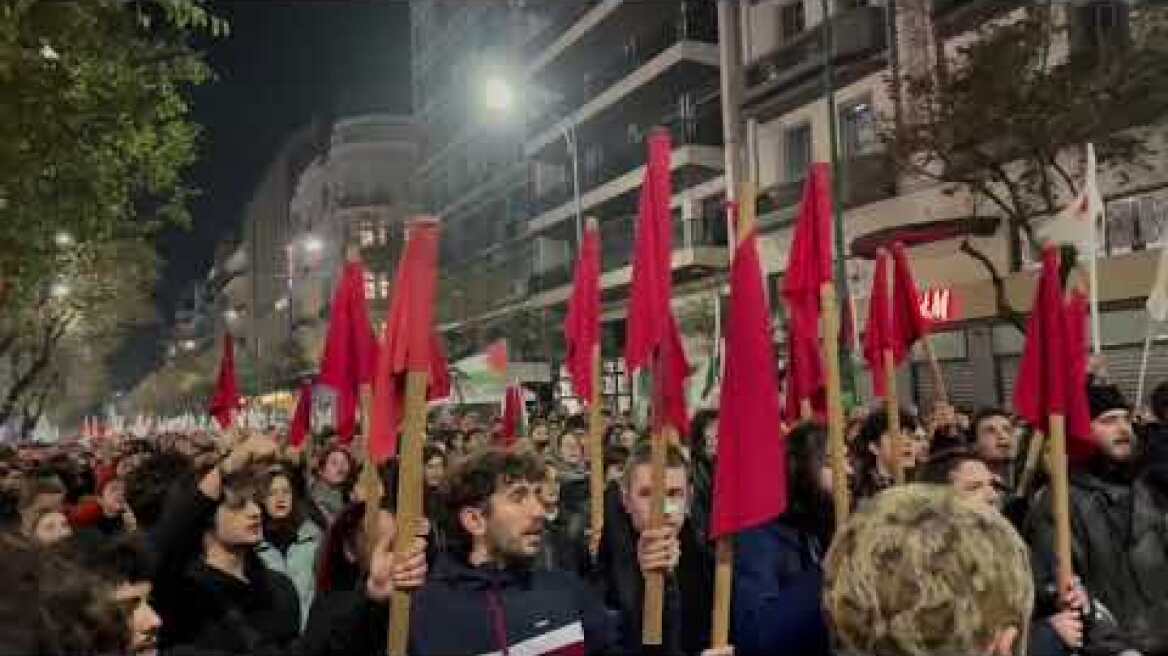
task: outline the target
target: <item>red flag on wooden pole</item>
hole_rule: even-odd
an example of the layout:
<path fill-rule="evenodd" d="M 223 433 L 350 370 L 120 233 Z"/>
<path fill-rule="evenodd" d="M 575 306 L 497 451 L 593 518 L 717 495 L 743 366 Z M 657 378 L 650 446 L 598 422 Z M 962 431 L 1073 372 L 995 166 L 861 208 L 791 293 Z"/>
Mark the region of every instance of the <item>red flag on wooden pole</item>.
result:
<path fill-rule="evenodd" d="M 311 431 L 311 416 L 313 400 L 312 395 L 312 384 L 311 380 L 305 380 L 301 385 L 295 410 L 290 426 L 288 444 L 294 447 L 300 447 L 309 435 Z"/>
<path fill-rule="evenodd" d="M 599 229 L 595 219 L 588 219 L 576 267 L 572 295 L 569 300 L 564 325 L 567 347 L 566 364 L 576 395 L 586 404 L 591 406 L 593 400 L 593 355 L 600 342 L 600 312 L 601 302 L 600 275 L 601 271 L 600 256 Z"/>
<path fill-rule="evenodd" d="M 230 333 L 225 333 L 218 377 L 214 394 L 210 402 L 208 411 L 216 420 L 223 429 L 230 427 L 236 414 L 239 410 L 240 396 L 236 375 L 234 359 L 234 341 Z"/>
<path fill-rule="evenodd" d="M 499 438 L 504 447 L 509 447 L 513 445 L 517 438 L 523 410 L 523 392 L 518 384 L 512 384 L 507 387 L 505 391 Z"/>
<path fill-rule="evenodd" d="M 827 163 L 818 162 L 812 164 L 807 177 L 781 292 L 788 306 L 789 365 L 788 412 L 790 416 L 801 416 L 805 405 L 809 404 L 821 410 L 825 408 L 825 373 L 820 351 L 821 287 L 832 280 L 832 207 L 830 169 Z"/>
<path fill-rule="evenodd" d="M 431 219 L 412 222 L 407 231 L 406 244 L 396 275 L 374 381 L 373 405 L 371 410 L 370 451 L 376 462 L 382 462 L 396 452 L 398 435 L 404 415 L 405 373 L 410 372 L 431 373 L 434 357 L 433 305 L 436 286 L 438 240 L 438 224 Z M 436 390 L 431 386 L 427 395 L 433 397 Z"/>
<path fill-rule="evenodd" d="M 775 362 L 771 338 L 770 311 L 762 281 L 755 234 L 750 231 L 739 243 L 731 266 L 729 312 L 731 318 L 726 331 L 725 375 L 721 389 L 717 469 L 715 475 L 711 537 L 715 539 L 759 525 L 779 516 L 785 509 L 787 501 L 785 444 L 780 433 L 780 402 L 775 368 L 767 364 Z"/>
<path fill-rule="evenodd" d="M 882 398 L 887 395 L 887 385 L 884 354 L 886 350 L 895 350 L 893 344 L 892 312 L 889 306 L 889 289 L 888 272 L 889 254 L 881 248 L 878 250 L 868 307 L 868 319 L 863 339 L 863 354 L 869 368 L 874 396 Z"/>
<path fill-rule="evenodd" d="M 320 370 L 319 383 L 333 389 L 337 394 L 336 407 L 337 431 L 341 441 L 347 443 L 352 439 L 355 429 L 360 386 L 371 383 L 377 356 L 377 347 L 368 318 L 364 288 L 365 271 L 359 262 L 349 262 L 344 267 L 341 278 L 333 297 L 330 311 L 331 315 Z"/>
<path fill-rule="evenodd" d="M 892 246 L 893 274 L 893 291 L 891 305 L 891 330 L 892 346 L 898 363 L 902 362 L 909 353 L 914 343 L 926 338 L 931 329 L 931 323 L 920 310 L 920 300 L 917 286 L 912 274 L 904 246 L 898 242 Z"/>

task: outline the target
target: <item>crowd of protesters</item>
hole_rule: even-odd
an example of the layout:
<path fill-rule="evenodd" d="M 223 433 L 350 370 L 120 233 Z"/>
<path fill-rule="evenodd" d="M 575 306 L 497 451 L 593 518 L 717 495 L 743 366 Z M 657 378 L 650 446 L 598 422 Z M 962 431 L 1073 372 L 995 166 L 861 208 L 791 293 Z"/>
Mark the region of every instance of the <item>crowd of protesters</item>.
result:
<path fill-rule="evenodd" d="M 651 454 L 648 442 L 626 416 L 607 416 L 603 437 L 604 523 L 599 536 L 590 531 L 590 434 L 582 416 L 539 415 L 514 443 L 503 445 L 496 422 L 472 412 L 430 425 L 423 457 L 425 522 L 412 528 L 395 522 L 397 463 L 383 466 L 376 536 L 370 536 L 358 476 L 364 461 L 360 447 L 326 439 L 307 453 L 284 447 L 278 431 L 156 436 L 83 445 L 6 448 L 0 455 L 0 628 L 0 654 L 384 654 L 391 593 L 412 591 L 410 653 L 418 656 L 491 653 L 720 654 L 710 649 L 715 550 L 708 537 L 718 436 L 718 413 L 703 410 L 695 415 L 688 439 L 667 448 L 664 527 L 650 527 Z M 786 427 L 787 509 L 780 518 L 736 536 L 730 637 L 734 654 L 917 656 L 990 654 L 1156 656 L 1168 653 L 1168 383 L 1155 391 L 1150 415 L 1138 418 L 1117 388 L 1093 377 L 1088 388 L 1094 455 L 1072 466 L 1069 491 L 1075 587 L 1061 590 L 1055 583 L 1054 525 L 1044 456 L 1029 457 L 1030 433 L 1007 412 L 991 408 L 959 410 L 945 403 L 900 417 L 901 439 L 889 434 L 887 416 L 879 409 L 856 408 L 849 415 L 848 477 L 854 512 L 837 536 L 825 428 L 812 422 Z M 663 645 L 651 650 L 640 644 L 645 572 L 664 571 Z M 399 530 L 416 534 L 409 557 L 397 557 L 391 547 Z"/>

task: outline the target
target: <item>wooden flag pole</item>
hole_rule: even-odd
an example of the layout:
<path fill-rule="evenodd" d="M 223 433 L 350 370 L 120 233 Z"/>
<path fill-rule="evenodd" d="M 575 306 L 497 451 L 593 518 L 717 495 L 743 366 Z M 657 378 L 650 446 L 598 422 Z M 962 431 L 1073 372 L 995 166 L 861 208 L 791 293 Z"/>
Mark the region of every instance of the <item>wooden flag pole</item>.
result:
<path fill-rule="evenodd" d="M 887 420 L 887 430 L 893 441 L 896 461 L 893 467 L 896 484 L 901 484 L 905 483 L 905 473 L 903 463 L 901 459 L 901 445 L 903 438 L 901 431 L 899 409 L 899 400 L 897 386 L 897 374 L 894 355 L 891 349 L 884 349 L 883 356 L 886 379 L 886 392 L 885 405 Z"/>
<path fill-rule="evenodd" d="M 595 560 L 604 521 L 604 434 L 605 428 L 602 415 L 601 372 L 601 356 L 599 344 L 593 351 L 591 363 L 592 397 L 589 402 L 590 456 L 590 530 L 589 549 L 591 556 Z"/>
<path fill-rule="evenodd" d="M 1069 503 L 1069 490 L 1065 428 L 1065 417 L 1059 414 L 1050 414 L 1049 419 L 1050 467 L 1052 498 L 1052 507 L 1055 523 L 1055 546 L 1058 589 L 1060 594 L 1072 589 L 1074 577 L 1071 542 Z"/>
<path fill-rule="evenodd" d="M 378 541 L 378 514 L 380 503 L 384 493 L 383 485 L 370 449 L 369 431 L 370 429 L 371 387 L 367 384 L 360 387 L 360 416 L 364 455 L 362 468 L 357 485 L 359 497 L 365 504 L 363 523 L 367 548 L 366 552 L 370 559 L 369 565 Z"/>
<path fill-rule="evenodd" d="M 394 542 L 395 559 L 398 563 L 409 556 L 414 540 L 418 535 L 423 517 L 423 453 L 427 405 L 426 398 L 429 373 L 410 371 L 406 375 L 405 405 L 402 435 L 399 444 L 399 467 L 397 513 L 397 530 Z M 388 631 L 387 652 L 388 656 L 405 656 L 408 644 L 411 601 L 410 593 L 395 590 L 391 595 L 390 621 Z"/>
<path fill-rule="evenodd" d="M 1020 497 L 1029 497 L 1029 489 L 1040 460 L 1043 445 L 1044 437 L 1040 431 L 1034 431 L 1028 444 L 1028 448 L 1025 462 L 1015 494 Z"/>
<path fill-rule="evenodd" d="M 662 645 L 662 622 L 664 595 L 664 573 L 660 570 L 644 572 L 644 587 L 642 641 L 644 645 Z M 672 429 L 653 431 L 651 438 L 651 488 L 649 529 L 657 529 L 663 527 L 665 518 L 664 505 L 665 469 L 668 437 L 666 431 L 676 434 Z"/>
<path fill-rule="evenodd" d="M 930 335 L 924 334 L 922 339 L 934 384 L 934 397 L 937 404 L 948 404 L 948 399 L 947 388 L 941 367 L 934 348 Z"/>
<path fill-rule="evenodd" d="M 824 333 L 823 345 L 827 379 L 827 397 L 828 451 L 832 470 L 833 506 L 837 531 L 846 522 L 850 508 L 850 504 L 846 463 L 845 431 L 841 390 L 841 375 L 839 361 L 839 349 L 837 337 L 839 330 L 839 322 L 835 287 L 833 283 L 829 282 L 822 285 L 820 290 L 821 306 L 823 315 Z"/>

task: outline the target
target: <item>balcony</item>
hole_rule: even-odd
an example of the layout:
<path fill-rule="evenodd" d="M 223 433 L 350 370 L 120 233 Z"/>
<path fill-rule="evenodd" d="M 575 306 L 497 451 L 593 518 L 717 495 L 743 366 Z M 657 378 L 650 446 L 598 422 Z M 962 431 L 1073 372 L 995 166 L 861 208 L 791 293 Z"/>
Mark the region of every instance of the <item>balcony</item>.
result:
<path fill-rule="evenodd" d="M 706 274 L 715 269 L 724 267 L 727 262 L 725 220 L 721 213 L 682 220 L 675 211 L 673 223 L 673 266 L 675 278 L 682 280 Z M 632 262 L 635 249 L 635 228 L 638 217 L 635 213 L 600 220 L 602 251 L 602 287 L 607 294 L 611 295 L 630 283 Z M 540 273 L 533 273 L 529 284 L 533 305 L 553 305 L 564 301 L 570 292 L 574 263 L 570 262 Z"/>
<path fill-rule="evenodd" d="M 767 120 L 821 95 L 822 87 L 819 78 L 824 63 L 823 34 L 825 26 L 821 23 L 783 43 L 748 66 L 745 73 L 746 81 L 743 108 L 747 116 Z M 874 55 L 881 54 L 887 46 L 884 7 L 860 7 L 834 15 L 830 18 L 833 34 L 832 65 L 840 69 L 835 83 L 839 88 L 884 66 L 882 60 L 872 61 Z"/>
<path fill-rule="evenodd" d="M 556 79 L 571 80 L 572 84 L 561 88 L 562 93 L 555 107 L 550 107 L 544 112 L 529 116 L 529 133 L 537 135 L 550 130 L 564 114 L 554 110 L 561 108 L 576 110 L 648 65 L 672 47 L 684 42 L 717 43 L 716 21 L 681 21 L 671 18 L 645 30 L 641 38 L 635 40 L 635 46 L 613 47 L 593 51 L 587 59 L 588 66 L 575 72 L 566 71 Z"/>
<path fill-rule="evenodd" d="M 894 168 L 885 153 L 869 153 L 842 162 L 844 169 L 844 183 L 842 191 L 842 208 L 849 209 L 893 197 L 896 193 L 896 176 Z M 804 181 L 778 183 L 759 192 L 757 211 L 760 225 L 764 227 L 780 226 L 794 219 L 798 210 L 798 205 L 802 198 Z"/>
<path fill-rule="evenodd" d="M 524 46 L 524 51 L 530 60 L 546 49 L 587 13 L 600 4 L 600 0 L 577 0 L 573 1 L 557 0 L 549 0 L 539 5 L 537 10 L 545 23 L 530 36 Z"/>

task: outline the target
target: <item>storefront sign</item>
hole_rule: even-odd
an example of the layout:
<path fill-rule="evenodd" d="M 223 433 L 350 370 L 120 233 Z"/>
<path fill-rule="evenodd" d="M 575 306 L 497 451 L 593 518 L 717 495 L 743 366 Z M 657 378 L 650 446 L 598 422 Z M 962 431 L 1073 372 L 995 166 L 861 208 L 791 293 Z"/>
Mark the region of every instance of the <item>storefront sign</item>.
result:
<path fill-rule="evenodd" d="M 928 288 L 921 291 L 920 296 L 920 311 L 923 316 L 933 322 L 944 323 L 955 321 L 961 318 L 961 310 L 956 293 L 948 288 Z"/>

